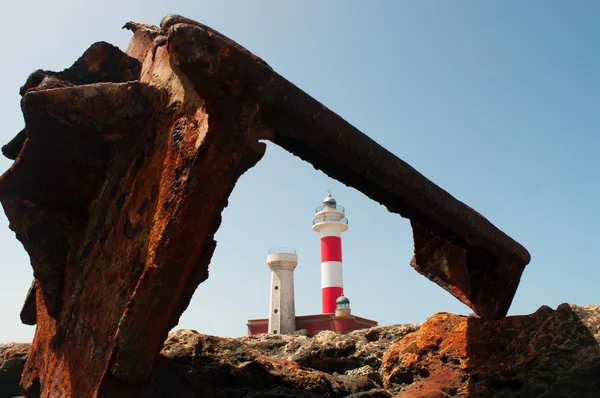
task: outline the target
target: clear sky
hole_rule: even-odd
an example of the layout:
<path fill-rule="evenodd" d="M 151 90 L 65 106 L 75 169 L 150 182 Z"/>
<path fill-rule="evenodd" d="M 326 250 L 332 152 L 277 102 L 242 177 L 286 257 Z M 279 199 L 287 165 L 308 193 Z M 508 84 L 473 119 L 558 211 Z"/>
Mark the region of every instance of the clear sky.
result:
<path fill-rule="evenodd" d="M 563 302 L 600 305 L 600 211 L 600 1 L 530 1 L 526 2 L 430 1 L 155 1 L 137 2 L 108 0 L 101 2 L 51 1 L 1 1 L 2 31 L 0 74 L 0 143 L 6 143 L 23 127 L 18 90 L 32 70 L 39 69 L 61 70 L 71 65 L 92 42 L 105 40 L 125 50 L 131 34 L 120 29 L 127 20 L 157 24 L 166 13 L 179 13 L 218 29 L 268 62 L 276 71 L 337 113 L 459 199 L 473 207 L 529 250 L 533 259 L 525 271 L 510 314 L 531 313 L 544 304 L 554 307 Z M 216 237 L 218 245 L 210 267 L 210 278 L 200 286 L 178 326 L 210 334 L 244 336 L 247 318 L 267 317 L 270 275 L 266 262 L 267 249 L 276 246 L 295 246 L 301 261 L 296 269 L 296 311 L 300 316 L 320 312 L 319 235 L 310 229 L 314 210 L 329 190 L 346 209 L 351 228 L 343 236 L 345 293 L 351 300 L 353 313 L 385 324 L 421 322 L 437 310 L 466 314 L 472 311 L 409 266 L 413 248 L 409 222 L 351 188 L 346 187 L 271 143 L 263 160 L 238 181 Z M 0 216 L 0 342 L 31 340 L 34 329 L 20 324 L 19 311 L 33 276 L 27 255 L 10 230 L 3 212 Z M 0 173 L 10 167 L 11 161 L 1 158 Z"/>

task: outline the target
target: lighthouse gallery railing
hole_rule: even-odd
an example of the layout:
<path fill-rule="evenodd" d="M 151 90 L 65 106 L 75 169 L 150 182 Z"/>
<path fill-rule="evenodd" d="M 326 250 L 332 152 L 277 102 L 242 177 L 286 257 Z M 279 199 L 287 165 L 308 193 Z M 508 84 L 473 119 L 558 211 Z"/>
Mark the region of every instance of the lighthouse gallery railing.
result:
<path fill-rule="evenodd" d="M 344 217 L 345 218 L 341 218 L 334 216 L 326 216 L 322 217 L 313 219 L 313 225 L 323 222 L 339 222 L 348 225 L 348 219 Z"/>

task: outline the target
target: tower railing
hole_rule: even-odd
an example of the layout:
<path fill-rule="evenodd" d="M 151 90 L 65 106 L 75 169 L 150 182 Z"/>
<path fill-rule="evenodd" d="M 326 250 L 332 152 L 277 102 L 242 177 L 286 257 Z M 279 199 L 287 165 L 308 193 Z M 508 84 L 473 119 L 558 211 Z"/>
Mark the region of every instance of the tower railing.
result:
<path fill-rule="evenodd" d="M 295 249 L 291 247 L 286 247 L 282 246 L 280 247 L 275 247 L 268 250 L 268 254 L 280 253 L 297 254 Z"/>
<path fill-rule="evenodd" d="M 321 205 L 316 208 L 315 212 L 320 212 L 326 210 L 338 211 L 344 213 L 345 213 L 345 209 L 343 206 L 337 205 Z"/>
<path fill-rule="evenodd" d="M 341 218 L 334 216 L 324 216 L 322 217 L 313 219 L 313 225 L 323 222 L 339 222 L 348 225 L 348 219 L 344 217 L 345 218 Z"/>

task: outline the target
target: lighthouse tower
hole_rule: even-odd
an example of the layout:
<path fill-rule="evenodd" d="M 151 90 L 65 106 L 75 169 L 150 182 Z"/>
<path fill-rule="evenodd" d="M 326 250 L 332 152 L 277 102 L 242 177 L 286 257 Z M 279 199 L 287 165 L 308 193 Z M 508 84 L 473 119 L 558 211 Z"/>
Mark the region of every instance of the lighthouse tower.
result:
<path fill-rule="evenodd" d="M 275 248 L 270 250 L 267 258 L 267 262 L 271 272 L 270 309 L 269 307 L 268 330 L 268 334 L 280 334 L 293 333 L 296 329 L 296 322 L 294 296 L 294 270 L 298 263 L 298 257 L 294 249 L 288 248 Z"/>
<path fill-rule="evenodd" d="M 348 221 L 345 217 L 345 211 L 344 207 L 338 205 L 330 192 L 327 197 L 323 200 L 322 205 L 316 208 L 316 213 L 313 222 L 313 230 L 320 233 L 321 247 L 321 275 L 322 297 L 322 314 L 332 314 L 336 312 L 336 300 L 343 295 L 342 250 L 341 239 L 342 232 L 348 230 Z"/>

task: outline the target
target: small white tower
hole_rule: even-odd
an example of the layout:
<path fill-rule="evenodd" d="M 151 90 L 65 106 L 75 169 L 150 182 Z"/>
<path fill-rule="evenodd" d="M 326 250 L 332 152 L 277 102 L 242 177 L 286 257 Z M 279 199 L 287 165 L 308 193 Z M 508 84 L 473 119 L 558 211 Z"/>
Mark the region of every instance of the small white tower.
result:
<path fill-rule="evenodd" d="M 336 301 L 336 305 L 335 316 L 340 317 L 347 317 L 351 315 L 350 303 L 349 299 L 342 294 Z"/>
<path fill-rule="evenodd" d="M 291 333 L 296 330 L 295 317 L 294 288 L 294 276 L 293 272 L 298 263 L 298 257 L 295 250 L 290 248 L 275 248 L 270 250 L 266 260 L 271 271 L 270 312 L 269 316 L 268 329 L 268 334 L 282 334 Z"/>

